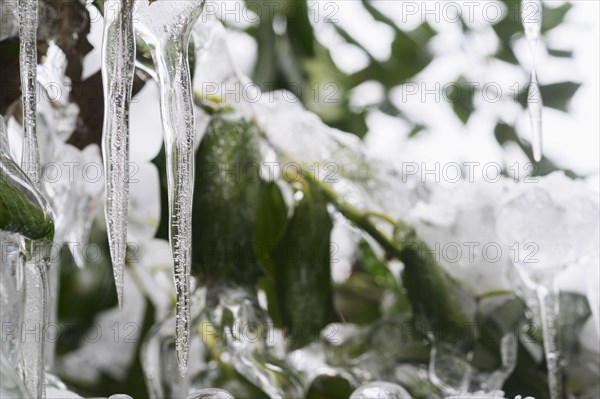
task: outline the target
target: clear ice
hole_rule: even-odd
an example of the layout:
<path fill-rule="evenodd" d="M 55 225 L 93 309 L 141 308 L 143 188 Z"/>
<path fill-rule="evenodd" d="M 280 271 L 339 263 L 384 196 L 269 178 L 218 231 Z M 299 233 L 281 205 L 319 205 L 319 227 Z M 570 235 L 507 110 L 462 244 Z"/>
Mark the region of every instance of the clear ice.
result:
<path fill-rule="evenodd" d="M 179 369 L 182 376 L 186 374 L 189 352 L 190 328 L 190 292 L 192 213 L 194 178 L 194 140 L 195 136 L 192 88 L 188 59 L 188 46 L 193 27 L 202 10 L 204 0 L 180 1 L 158 0 L 150 5 L 147 1 L 138 1 L 139 6 L 134 25 L 137 32 L 150 48 L 157 73 L 160 93 L 160 104 L 164 135 L 167 170 L 169 210 L 169 235 L 174 264 L 174 279 L 176 291 L 176 349 Z"/>
<path fill-rule="evenodd" d="M 2 260 L 0 272 L 0 322 L 5 326 L 18 326 L 22 324 L 23 318 L 23 309 L 22 304 L 24 300 L 23 278 L 22 278 L 24 266 L 24 256 L 21 250 L 20 239 L 20 235 L 1 231 L 0 234 L 1 252 Z M 12 365 L 16 368 L 18 364 L 21 346 L 21 341 L 16 334 L 3 334 L 2 338 L 1 349 L 3 354 Z"/>
<path fill-rule="evenodd" d="M 243 287 L 220 287 L 209 287 L 206 296 L 205 319 L 214 326 L 217 331 L 222 331 L 222 335 L 217 338 L 217 345 L 222 346 L 222 351 L 230 354 L 230 360 L 235 369 L 249 381 L 258 387 L 272 399 L 303 397 L 303 389 L 299 376 L 282 360 L 275 356 L 268 342 L 268 328 L 272 325 L 270 320 L 258 303 L 257 294 L 253 288 Z"/>
<path fill-rule="evenodd" d="M 180 378 L 177 374 L 177 366 L 172 355 L 175 348 L 172 331 L 175 324 L 175 318 L 171 317 L 154 326 L 147 335 L 142 348 L 142 363 L 151 398 L 184 397 L 202 392 L 204 388 L 214 382 L 207 372 L 212 367 L 204 360 L 215 354 L 221 357 L 220 361 L 232 366 L 240 375 L 267 394 L 271 398 L 290 398 L 303 397 L 302 384 L 295 371 L 282 359 L 275 356 L 271 343 L 267 342 L 268 330 L 272 324 L 269 318 L 259 306 L 256 293 L 252 288 L 232 287 L 213 287 L 206 289 L 202 287 L 195 291 L 192 300 L 193 330 L 201 333 L 193 336 L 190 342 L 191 349 L 190 370 L 187 378 Z M 212 349 L 207 344 L 208 340 L 215 343 Z"/>
<path fill-rule="evenodd" d="M 48 321 L 48 265 L 42 253 L 44 244 L 40 245 L 35 242 L 25 243 L 27 253 L 25 267 L 25 292 L 24 325 L 22 330 L 23 374 L 25 386 L 32 397 L 45 398 L 46 394 L 45 383 L 45 348 L 44 329 Z"/>
<path fill-rule="evenodd" d="M 10 150 L 8 138 L 8 134 L 7 130 L 6 125 L 2 116 L 0 114 L 0 149 L 3 153 L 10 154 Z"/>
<path fill-rule="evenodd" d="M 194 392 L 189 395 L 186 399 L 235 399 L 230 393 L 225 390 L 221 389 L 211 388 L 203 389 Z"/>
<path fill-rule="evenodd" d="M 532 135 L 532 145 L 534 160 L 537 162 L 541 162 L 543 150 L 542 125 L 542 120 L 543 102 L 537 77 L 535 71 L 532 71 L 531 79 L 527 99 Z"/>
<path fill-rule="evenodd" d="M 542 113 L 543 105 L 537 77 L 535 62 L 536 49 L 540 38 L 542 18 L 542 0 L 522 0 L 521 16 L 526 38 L 531 52 L 531 76 L 529 89 L 527 98 L 527 102 L 531 125 L 532 135 L 532 143 L 533 155 L 536 162 L 541 162 L 543 146 L 542 139 Z"/>
<path fill-rule="evenodd" d="M 106 200 L 105 217 L 106 217 L 110 251 L 119 306 L 122 307 L 123 295 L 123 283 L 127 241 L 127 225 L 129 182 L 129 106 L 134 75 L 135 51 L 135 40 L 132 17 L 134 0 L 109 0 L 104 5 L 104 18 L 105 22 L 102 51 L 102 71 L 105 100 L 105 107 L 102 145 L 104 161 Z"/>
<path fill-rule="evenodd" d="M 23 108 L 23 121 L 24 133 L 21 166 L 34 184 L 39 186 L 40 178 L 40 168 L 39 151 L 36 132 L 36 106 L 37 102 L 36 93 L 37 40 L 38 14 L 38 0 L 18 0 L 19 20 L 19 27 L 20 49 L 19 57 Z"/>
<path fill-rule="evenodd" d="M 2 233 L 3 254 L 10 249 L 4 247 L 8 243 L 14 246 L 10 250 L 13 254 L 2 261 L 3 275 L 7 272 L 6 268 L 15 267 L 14 274 L 8 281 L 3 281 L 1 285 L 2 291 L 2 303 L 7 302 L 10 309 L 15 307 L 22 306 L 22 315 L 10 313 L 6 316 L 2 310 L 2 322 L 7 317 L 13 320 L 22 320 L 20 343 L 20 359 L 17 354 L 18 344 L 8 346 L 8 360 L 20 362 L 19 370 L 26 389 L 30 397 L 45 398 L 45 341 L 42 337 L 44 327 L 48 320 L 48 251 L 50 247 L 45 239 L 31 240 L 21 235 Z M 36 208 L 42 213 L 44 219 L 51 220 L 52 214 L 49 205 L 35 187 L 34 184 L 18 166 L 10 154 L 4 121 L 0 119 L 0 173 L 18 193 L 28 205 Z M 7 293 L 5 289 L 5 284 L 14 284 L 12 291 L 23 291 L 21 295 L 17 295 L 12 300 L 3 296 Z M 10 240 L 5 243 L 5 237 Z"/>
<path fill-rule="evenodd" d="M 561 357 L 558 333 L 558 294 L 554 278 L 561 270 L 583 260 L 597 258 L 598 248 L 597 244 L 599 212 L 597 199 L 586 190 L 578 190 L 578 183 L 573 182 L 561 173 L 556 173 L 544 178 L 545 187 L 530 187 L 509 201 L 500 209 L 497 219 L 498 235 L 506 245 L 519 245 L 520 249 L 527 250 L 532 243 L 537 250 L 534 259 L 521 259 L 514 265 L 531 288 L 536 291 L 541 314 L 545 356 L 547 362 L 550 398 L 557 399 L 562 397 Z"/>
<path fill-rule="evenodd" d="M 371 399 L 375 398 L 380 399 L 412 399 L 412 397 L 402 386 L 392 383 L 380 381 L 375 381 L 364 385 L 354 391 L 350 397 L 350 399 Z"/>
<path fill-rule="evenodd" d="M 14 364 L 6 357 L 4 352 L 0 350 L 0 397 L 8 399 L 17 399 L 26 398 L 28 394 L 23 382 L 17 373 Z"/>

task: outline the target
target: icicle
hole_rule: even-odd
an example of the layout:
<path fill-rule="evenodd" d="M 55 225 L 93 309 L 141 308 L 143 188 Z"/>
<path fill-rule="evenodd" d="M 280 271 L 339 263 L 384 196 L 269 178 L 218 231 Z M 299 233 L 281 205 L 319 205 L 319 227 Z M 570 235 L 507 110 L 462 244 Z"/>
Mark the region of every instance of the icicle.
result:
<path fill-rule="evenodd" d="M 45 379 L 45 339 L 43 338 L 44 330 L 48 320 L 48 286 L 47 265 L 42 253 L 43 243 L 30 242 L 26 244 L 29 248 L 25 266 L 25 292 L 24 325 L 22 330 L 23 374 L 26 388 L 32 397 L 41 398 L 46 398 Z"/>
<path fill-rule="evenodd" d="M 177 1 L 159 0 L 150 5 L 145 1 L 141 1 L 135 27 L 151 49 L 159 83 L 161 114 L 164 133 L 167 170 L 169 210 L 169 234 L 174 262 L 174 277 L 176 292 L 176 347 L 179 369 L 182 376 L 186 375 L 189 352 L 190 320 L 190 306 L 191 238 L 192 230 L 191 221 L 193 198 L 194 174 L 194 115 L 191 80 L 188 62 L 188 45 L 193 26 L 202 11 L 204 0 Z"/>
<path fill-rule="evenodd" d="M 24 129 L 23 148 L 21 166 L 33 183 L 38 187 L 40 182 L 40 169 L 39 152 L 36 133 L 36 82 L 37 48 L 38 4 L 38 0 L 19 0 L 18 4 L 19 14 L 20 60 L 20 66 L 23 112 L 23 123 Z"/>
<path fill-rule="evenodd" d="M 541 33 L 542 11 L 542 4 L 541 0 L 523 0 L 522 5 L 521 16 L 526 38 L 530 48 L 532 64 L 531 67 L 531 77 L 527 101 L 530 118 L 532 134 L 532 145 L 534 158 L 536 162 L 540 162 L 542 157 L 542 113 L 543 105 L 537 77 L 535 62 L 536 49 Z"/>
<path fill-rule="evenodd" d="M 2 116 L 0 114 L 0 151 L 1 151 L 7 154 L 10 154 L 10 150 L 6 125 Z"/>
<path fill-rule="evenodd" d="M 555 284 L 555 278 L 565 267 L 576 262 L 582 256 L 577 250 L 586 242 L 586 238 L 594 235 L 593 231 L 597 228 L 597 205 L 593 204 L 588 207 L 587 202 L 575 197 L 569 198 L 570 211 L 565 211 L 567 201 L 559 202 L 545 190 L 537 187 L 528 190 L 505 204 L 498 215 L 498 230 L 499 236 L 505 244 L 534 242 L 540 249 L 536 256 L 537 263 L 516 260 L 515 265 L 525 282 L 536 292 L 541 316 L 544 352 L 546 360 L 548 379 L 549 399 L 562 399 L 562 369 L 560 360 L 558 320 L 559 310 L 559 293 Z M 547 224 L 550 220 L 560 228 L 554 229 Z M 578 210 L 584 203 L 586 207 Z M 586 255 L 590 252 L 582 251 Z"/>
<path fill-rule="evenodd" d="M 542 114 L 543 106 L 542 99 L 535 69 L 532 73 L 528 94 L 527 101 L 532 133 L 532 145 L 534 160 L 540 163 L 542 156 L 543 145 L 542 140 Z"/>
<path fill-rule="evenodd" d="M 21 326 L 23 318 L 23 287 L 22 270 L 24 266 L 23 261 L 24 257 L 20 250 L 20 235 L 3 231 L 0 230 L 0 254 L 1 258 L 0 265 L 0 321 L 2 325 L 11 326 Z M 21 344 L 21 339 L 15 334 L 7 334 L 3 336 L 0 350 L 14 367 L 18 366 Z"/>
<path fill-rule="evenodd" d="M 562 369 L 560 360 L 558 320 L 559 310 L 559 293 L 554 281 L 554 277 L 549 276 L 546 283 L 539 284 L 536 290 L 541 312 L 541 316 L 543 336 L 543 343 L 548 374 L 549 399 L 562 399 Z"/>
<path fill-rule="evenodd" d="M 17 215 L 13 219 L 3 220 L 3 226 L 7 226 L 14 234 L 10 235 L 18 248 L 15 275 L 16 290 L 22 292 L 21 300 L 23 324 L 21 331 L 20 343 L 21 347 L 20 370 L 24 384 L 30 396 L 37 398 L 45 398 L 45 341 L 43 337 L 44 329 L 48 320 L 48 290 L 47 265 L 49 245 L 46 239 L 51 239 L 53 232 L 53 224 L 51 211 L 49 205 L 25 173 L 16 164 L 10 154 L 3 120 L 0 120 L 0 175 L 3 181 L 3 189 L 9 189 L 12 195 L 20 198 L 16 205 L 9 205 L 9 209 Z M 21 286 L 19 268 L 23 268 L 24 291 Z M 29 235 L 39 240 L 31 240 L 18 233 Z M 22 219 L 20 215 L 28 215 Z M 8 265 L 2 264 L 3 268 Z M 4 198 L 2 204 L 6 203 Z"/>
<path fill-rule="evenodd" d="M 132 18 L 133 0 L 111 0 L 106 2 L 104 11 L 105 21 L 102 54 L 102 73 L 104 85 L 105 107 L 103 133 L 103 149 L 106 197 L 106 208 L 105 212 L 113 270 L 119 305 L 122 308 L 123 292 L 123 280 L 126 251 L 128 202 L 129 154 L 129 105 L 133 80 L 135 56 L 135 44 Z"/>

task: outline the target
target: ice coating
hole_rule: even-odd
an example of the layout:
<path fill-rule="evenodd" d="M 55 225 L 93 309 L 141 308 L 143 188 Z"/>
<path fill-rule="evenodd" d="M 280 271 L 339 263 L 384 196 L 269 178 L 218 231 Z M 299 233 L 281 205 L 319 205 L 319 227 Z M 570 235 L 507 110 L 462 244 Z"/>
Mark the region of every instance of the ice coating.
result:
<path fill-rule="evenodd" d="M 189 395 L 186 399 L 236 399 L 227 391 L 222 389 L 210 388 L 199 390 Z"/>
<path fill-rule="evenodd" d="M 12 325 L 16 326 L 21 325 L 23 318 L 23 312 L 22 303 L 24 294 L 22 277 L 24 265 L 24 255 L 21 251 L 20 239 L 19 235 L 0 231 L 0 254 L 1 258 L 0 269 L 0 322 L 6 326 Z M 3 334 L 1 346 L 1 352 L 15 369 L 18 364 L 21 345 L 21 341 L 16 334 Z"/>
<path fill-rule="evenodd" d="M 123 295 L 123 283 L 127 244 L 127 226 L 129 182 L 129 108 L 134 73 L 135 53 L 135 38 L 132 18 L 133 0 L 109 0 L 104 5 L 104 18 L 105 22 L 102 51 L 102 72 L 104 87 L 104 99 L 105 107 L 102 145 L 104 161 L 106 200 L 105 217 L 106 217 L 110 251 L 119 306 L 122 307 Z"/>
<path fill-rule="evenodd" d="M 181 378 L 179 374 L 178 366 L 176 358 L 173 354 L 175 347 L 173 336 L 173 332 L 176 324 L 175 317 L 170 317 L 157 324 L 150 329 L 144 340 L 141 352 L 142 363 L 146 384 L 150 398 L 155 399 L 170 397 L 186 397 L 189 393 L 188 380 L 190 377 Z"/>
<path fill-rule="evenodd" d="M 543 102 L 536 73 L 533 70 L 527 97 L 528 110 L 532 134 L 532 147 L 534 159 L 537 162 L 541 162 L 543 150 L 542 125 L 542 120 Z"/>
<path fill-rule="evenodd" d="M 0 119 L 0 174 L 7 183 L 6 187 L 12 188 L 22 199 L 22 206 L 28 206 L 27 210 L 16 209 L 21 212 L 30 212 L 34 209 L 41 215 L 41 219 L 37 219 L 33 221 L 24 220 L 24 225 L 20 227 L 23 232 L 34 236 L 39 240 L 31 240 L 19 234 L 13 234 L 7 235 L 2 231 L 3 247 L 6 243 L 3 238 L 9 238 L 14 245 L 11 249 L 17 257 L 11 260 L 7 256 L 7 264 L 2 263 L 3 272 L 12 262 L 15 269 L 14 288 L 18 291 L 23 290 L 22 294 L 15 298 L 22 307 L 22 315 L 16 315 L 22 323 L 20 342 L 20 358 L 14 353 L 9 352 L 11 360 L 21 362 L 19 368 L 23 382 L 30 397 L 45 398 L 45 339 L 41 339 L 39 335 L 48 321 L 48 264 L 47 259 L 49 247 L 45 239 L 50 237 L 53 232 L 46 229 L 39 230 L 34 226 L 28 226 L 27 223 L 44 224 L 48 223 L 48 227 L 52 227 L 52 214 L 49 204 L 36 188 L 34 184 L 16 164 L 10 154 L 4 121 Z M 6 292 L 2 286 L 3 296 Z M 14 350 L 14 346 L 8 348 Z M 8 281 L 4 280 L 3 285 Z"/>
<path fill-rule="evenodd" d="M 6 130 L 6 125 L 2 116 L 0 114 L 0 151 L 5 152 L 3 153 L 9 154 L 10 152 L 8 137 L 7 128 Z"/>
<path fill-rule="evenodd" d="M 458 395 L 449 396 L 445 399 L 505 399 L 506 397 L 503 391 L 499 390 L 495 391 L 487 391 L 465 392 Z"/>
<path fill-rule="evenodd" d="M 27 390 L 33 398 L 46 398 L 45 377 L 45 339 L 41 339 L 35 334 L 31 334 L 31 331 L 39 331 L 48 323 L 48 287 L 47 264 L 37 247 L 37 243 L 31 242 L 25 266 L 25 293 L 24 316 L 24 326 L 22 334 L 23 374 L 23 379 Z"/>
<path fill-rule="evenodd" d="M 275 91 L 261 96 L 261 101 L 253 104 L 255 121 L 264 132 L 269 142 L 275 149 L 284 165 L 298 163 L 306 171 L 318 164 L 321 171 L 317 177 L 323 182 L 331 186 L 345 201 L 362 210 L 379 211 L 397 219 L 403 217 L 414 205 L 418 194 L 415 189 L 418 185 L 417 178 L 405 176 L 390 163 L 378 160 L 371 156 L 363 142 L 356 136 L 330 127 L 320 120 L 318 116 L 305 109 L 298 98 L 288 91 Z"/>
<path fill-rule="evenodd" d="M 176 317 L 170 317 L 154 326 L 149 332 L 143 343 L 141 357 L 150 398 L 181 397 L 203 393 L 206 386 L 211 386 L 214 381 L 213 377 L 207 378 L 205 371 L 212 366 L 206 360 L 212 355 L 224 354 L 221 360 L 234 368 L 237 372 L 272 398 L 290 398 L 303 397 L 302 384 L 293 368 L 282 359 L 276 357 L 265 332 L 271 321 L 258 304 L 256 292 L 251 289 L 239 287 L 220 287 L 208 290 L 204 288 L 197 289 L 192 297 L 193 331 L 223 331 L 214 337 L 215 348 L 207 347 L 206 335 L 194 334 L 190 342 L 191 352 L 188 377 L 180 379 L 173 353 L 176 346 L 172 335 Z"/>
<path fill-rule="evenodd" d="M 27 397 L 27 391 L 22 381 L 19 377 L 14 366 L 6 356 L 3 351 L 0 351 L 0 397 L 5 398 L 23 398 Z"/>
<path fill-rule="evenodd" d="M 376 381 L 364 385 L 355 390 L 350 397 L 350 399 L 412 399 L 412 397 L 402 386 L 392 383 L 380 381 Z"/>
<path fill-rule="evenodd" d="M 222 337 L 216 341 L 231 355 L 231 361 L 236 370 L 249 381 L 258 387 L 271 398 L 290 398 L 303 397 L 303 390 L 301 382 L 296 372 L 274 355 L 267 341 L 267 326 L 271 321 L 260 307 L 256 293 L 253 289 L 245 287 L 218 287 L 209 289 L 206 295 L 206 312 L 205 316 L 216 329 L 223 332 Z"/>
<path fill-rule="evenodd" d="M 532 145 L 534 158 L 536 162 L 540 162 L 542 157 L 542 113 L 543 105 L 536 72 L 535 59 L 536 51 L 541 32 L 542 14 L 542 0 L 522 0 L 521 17 L 526 39 L 530 48 L 531 56 L 531 76 L 527 102 L 531 125 L 532 135 Z"/>
<path fill-rule="evenodd" d="M 561 399 L 563 390 L 562 377 L 561 354 L 559 346 L 559 293 L 553 280 L 549 279 L 545 285 L 538 285 L 537 292 L 541 315 L 543 338 L 543 344 L 547 367 L 549 395 L 550 399 Z"/>
<path fill-rule="evenodd" d="M 535 256 L 516 260 L 515 264 L 523 277 L 536 292 L 540 308 L 544 341 L 544 350 L 547 364 L 550 399 L 562 398 L 562 376 L 558 329 L 558 292 L 554 279 L 557 272 L 577 262 L 598 257 L 598 225 L 600 216 L 597 198 L 587 191 L 579 188 L 581 183 L 573 182 L 562 174 L 556 173 L 545 178 L 543 187 L 531 187 L 518 194 L 507 202 L 499 212 L 497 226 L 499 237 L 507 244 L 518 245 L 521 250 L 535 249 Z"/>
<path fill-rule="evenodd" d="M 83 399 L 83 397 L 73 392 L 66 389 L 57 388 L 53 387 L 48 387 L 47 390 L 47 399 Z"/>
<path fill-rule="evenodd" d="M 535 184 L 506 201 L 499 211 L 496 219 L 498 234 L 502 241 L 508 245 L 518 244 L 522 251 L 528 251 L 528 244 L 532 245 L 536 252 L 534 257 L 516 259 L 516 264 L 521 272 L 535 282 L 541 282 L 548 275 L 584 259 L 599 256 L 597 243 L 600 212 L 597 198 L 583 187 L 581 182 L 573 181 L 561 173 L 556 173 L 539 180 L 541 184 Z"/>
<path fill-rule="evenodd" d="M 31 180 L 35 185 L 39 185 L 40 169 L 39 151 L 36 132 L 36 106 L 37 102 L 36 93 L 37 38 L 38 16 L 38 0 L 18 0 L 19 20 L 19 27 L 20 49 L 19 57 L 21 78 L 22 99 L 23 107 L 23 124 L 24 128 L 23 149 L 21 162 L 21 166 Z"/>
<path fill-rule="evenodd" d="M 188 59 L 188 46 L 193 26 L 200 15 L 204 0 L 182 1 L 158 0 L 151 5 L 146 1 L 137 1 L 139 6 L 134 26 L 136 30 L 151 49 L 159 83 L 161 114 L 163 125 L 167 170 L 169 213 L 169 235 L 174 264 L 174 279 L 176 291 L 176 349 L 179 369 L 182 376 L 186 374 L 189 353 L 190 319 L 190 293 L 192 213 L 194 178 L 194 112 L 191 81 Z"/>

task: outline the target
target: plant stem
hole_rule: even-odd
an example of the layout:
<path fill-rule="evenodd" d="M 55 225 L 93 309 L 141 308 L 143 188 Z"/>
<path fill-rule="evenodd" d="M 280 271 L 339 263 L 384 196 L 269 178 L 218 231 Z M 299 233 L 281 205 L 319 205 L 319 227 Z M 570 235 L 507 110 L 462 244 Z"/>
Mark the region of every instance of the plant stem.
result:
<path fill-rule="evenodd" d="M 351 221 L 368 234 L 376 241 L 380 244 L 383 249 L 391 255 L 399 259 L 401 258 L 402 248 L 395 243 L 375 226 L 368 217 L 371 216 L 376 216 L 393 224 L 394 228 L 402 227 L 390 217 L 380 213 L 367 211 L 363 212 L 342 199 L 326 184 L 318 180 L 310 172 L 303 172 L 302 177 L 311 184 L 317 187 L 331 203 L 335 205 L 342 215 Z"/>

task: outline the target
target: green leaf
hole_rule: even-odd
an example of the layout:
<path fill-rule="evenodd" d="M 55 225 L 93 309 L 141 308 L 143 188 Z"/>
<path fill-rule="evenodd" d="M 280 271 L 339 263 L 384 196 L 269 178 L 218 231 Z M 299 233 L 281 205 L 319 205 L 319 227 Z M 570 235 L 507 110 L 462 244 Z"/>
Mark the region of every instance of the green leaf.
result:
<path fill-rule="evenodd" d="M 504 18 L 500 21 L 492 26 L 500 41 L 496 55 L 497 58 L 503 61 L 513 64 L 517 64 L 519 63 L 512 49 L 512 39 L 515 34 L 524 32 L 520 19 L 520 0 L 503 0 L 508 10 Z"/>
<path fill-rule="evenodd" d="M 287 329 L 293 332 L 292 348 L 300 348 L 316 338 L 323 327 L 337 319 L 333 304 L 333 293 L 330 268 L 330 236 L 332 228 L 332 222 L 327 209 L 327 204 L 323 196 L 317 191 L 313 191 L 307 185 L 303 187 L 303 198 L 297 203 L 294 213 L 283 236 L 273 252 L 273 262 L 275 266 L 275 279 L 283 323 Z"/>
<path fill-rule="evenodd" d="M 271 181 L 264 184 L 261 188 L 257 214 L 256 235 L 256 252 L 259 260 L 266 270 L 267 275 L 259 280 L 259 287 L 266 293 L 269 314 L 271 318 L 276 325 L 282 325 L 281 312 L 277 295 L 275 279 L 276 267 L 273 257 L 273 251 L 276 245 L 279 241 L 284 233 L 288 222 L 287 207 L 282 194 L 276 182 Z"/>
<path fill-rule="evenodd" d="M 579 336 L 583 328 L 585 323 L 591 315 L 591 310 L 586 296 L 572 292 L 560 292 L 560 306 L 559 323 L 561 342 L 561 349 L 562 349 L 567 361 L 574 360 L 569 358 L 569 355 L 576 355 L 580 348 Z"/>
<path fill-rule="evenodd" d="M 335 287 L 335 300 L 336 308 L 345 322 L 361 325 L 372 323 L 381 316 L 380 304 L 384 290 L 376 284 L 373 277 L 364 273 L 354 273 L 343 283 Z"/>
<path fill-rule="evenodd" d="M 367 241 L 363 240 L 359 243 L 360 255 L 359 263 L 368 274 L 372 276 L 377 284 L 385 288 L 397 291 L 399 288 L 398 283 L 396 279 L 385 263 L 380 260 L 375 254 Z"/>
<path fill-rule="evenodd" d="M 525 319 L 525 304 L 518 298 L 511 293 L 506 294 L 502 293 L 497 295 L 486 296 L 480 299 L 477 312 L 477 323 L 478 337 L 475 351 L 473 355 L 472 364 L 479 369 L 486 372 L 492 372 L 502 366 L 501 351 L 501 338 L 506 334 L 510 332 L 517 332 L 519 324 Z"/>
<path fill-rule="evenodd" d="M 275 273 L 275 267 L 270 249 L 274 248 L 275 244 L 278 243 L 285 231 L 288 221 L 288 215 L 286 203 L 276 181 L 271 181 L 266 183 L 261 187 L 257 213 L 256 234 L 257 256 L 269 273 Z"/>
<path fill-rule="evenodd" d="M 261 159 L 258 138 L 260 133 L 254 122 L 250 122 L 231 114 L 214 116 L 211 120 L 196 155 L 196 173 L 193 212 L 193 268 L 208 285 L 224 283 L 247 285 L 253 285 L 261 273 L 255 252 L 254 241 L 261 183 L 260 172 Z"/>
<path fill-rule="evenodd" d="M 566 112 L 569 104 L 571 100 L 581 85 L 580 83 L 566 81 L 566 82 L 544 85 L 540 87 L 541 94 L 544 102 L 544 106 L 556 109 L 561 111 Z"/>
<path fill-rule="evenodd" d="M 0 154 L 0 229 L 6 231 L 17 233 L 33 240 L 51 238 L 54 232 L 54 225 L 52 216 L 49 212 L 49 206 L 39 192 L 34 188 L 33 184 L 16 164 L 4 154 Z"/>
<path fill-rule="evenodd" d="M 386 62 L 379 62 L 374 60 L 364 69 L 350 76 L 350 80 L 353 86 L 356 86 L 367 81 L 372 80 L 380 82 L 385 88 L 390 89 L 404 82 L 424 69 L 432 61 L 432 56 L 427 47 L 429 40 L 436 35 L 436 31 L 428 24 L 424 22 L 412 31 L 407 32 L 397 29 L 391 48 L 391 56 Z"/>
<path fill-rule="evenodd" d="M 541 29 L 542 33 L 544 33 L 562 24 L 567 13 L 573 6 L 569 2 L 565 2 L 564 4 L 558 7 L 552 8 L 543 5 L 542 14 L 542 25 Z"/>
<path fill-rule="evenodd" d="M 318 376 L 313 380 L 308 388 L 306 395 L 306 399 L 347 399 L 351 394 L 354 388 L 349 381 L 340 376 L 323 374 Z"/>
<path fill-rule="evenodd" d="M 540 91 L 543 101 L 545 107 L 553 108 L 561 111 L 566 112 L 569 104 L 572 98 L 581 85 L 580 83 L 567 81 L 563 82 L 540 86 Z M 529 86 L 528 84 L 518 93 L 517 98 L 520 104 L 525 108 L 528 94 Z"/>
<path fill-rule="evenodd" d="M 400 253 L 400 260 L 404 263 L 403 280 L 413 307 L 413 313 L 418 322 L 423 321 L 433 333 L 436 340 L 445 340 L 447 336 L 446 332 L 451 328 L 456 331 L 455 337 L 461 337 L 458 341 L 453 340 L 452 345 L 466 351 L 473 346 L 473 338 L 469 331 L 469 326 L 474 323 L 476 308 L 476 302 L 474 294 L 470 292 L 459 282 L 454 279 L 436 262 L 426 244 L 418 239 L 413 232 L 408 232 L 406 238 L 402 240 L 405 244 Z"/>
<path fill-rule="evenodd" d="M 473 88 L 465 84 L 465 78 L 461 76 L 458 80 L 448 87 L 446 94 L 446 98 L 450 99 L 454 112 L 464 125 L 467 123 L 471 115 L 475 109 L 473 102 L 474 95 L 472 95 Z"/>
<path fill-rule="evenodd" d="M 566 58 L 572 58 L 573 56 L 573 50 L 559 49 L 553 49 L 549 48 L 548 51 L 549 55 L 551 55 L 555 57 Z"/>

